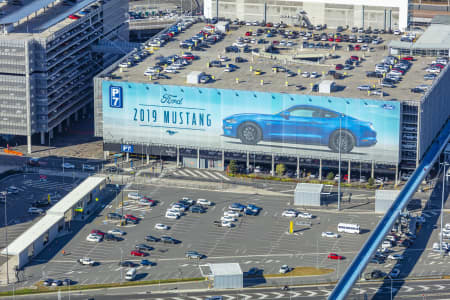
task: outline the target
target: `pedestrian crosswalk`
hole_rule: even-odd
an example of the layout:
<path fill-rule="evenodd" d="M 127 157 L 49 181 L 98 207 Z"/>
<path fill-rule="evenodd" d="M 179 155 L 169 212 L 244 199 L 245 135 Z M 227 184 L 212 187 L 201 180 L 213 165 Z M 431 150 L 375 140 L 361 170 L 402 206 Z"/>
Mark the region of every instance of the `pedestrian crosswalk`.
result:
<path fill-rule="evenodd" d="M 38 180 L 27 180 L 23 182 L 26 187 L 30 187 L 38 189 L 49 190 L 55 189 L 69 191 L 74 190 L 72 189 L 76 186 L 74 184 L 70 183 L 66 183 L 49 180 L 44 181 Z M 19 190 L 23 191 L 26 189 L 23 187 L 18 187 Z"/>
<path fill-rule="evenodd" d="M 197 179 L 206 179 L 214 181 L 231 181 L 231 179 L 229 178 L 221 172 L 215 171 L 216 170 L 204 169 L 190 169 L 184 168 L 186 169 L 178 169 L 171 173 L 172 176 L 181 177 L 185 177 Z"/>

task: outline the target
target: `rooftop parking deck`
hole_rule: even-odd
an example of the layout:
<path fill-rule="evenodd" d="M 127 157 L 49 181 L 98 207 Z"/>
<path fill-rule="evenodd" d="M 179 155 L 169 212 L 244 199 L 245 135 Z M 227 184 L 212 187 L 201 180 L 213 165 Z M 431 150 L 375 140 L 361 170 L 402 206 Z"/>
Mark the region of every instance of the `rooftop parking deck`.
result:
<path fill-rule="evenodd" d="M 393 88 L 383 87 L 384 97 L 373 92 L 381 87 L 381 79 L 365 76 L 368 71 L 375 71 L 375 65 L 381 62 L 388 54 L 388 44 L 390 40 L 399 39 L 399 35 L 389 34 L 368 34 L 370 37 L 377 36 L 383 40 L 378 44 L 367 43 L 368 51 L 354 50 L 349 51 L 348 44 L 356 48 L 365 44 L 356 42 L 314 41 L 313 36 L 307 40 L 299 35 L 294 38 L 283 37 L 280 33 L 276 33 L 271 37 L 267 37 L 268 27 L 239 25 L 230 25 L 230 31 L 225 34 L 223 38 L 216 43 L 190 50 L 181 48 L 179 43 L 192 37 L 205 28 L 205 23 L 199 22 L 175 36 L 164 45 L 159 48 L 154 48 L 153 54 L 148 56 L 126 68 L 118 68 L 113 71 L 113 79 L 134 82 L 149 82 L 172 85 L 196 86 L 208 88 L 214 88 L 300 94 L 313 94 L 324 95 L 312 90 L 314 85 L 324 80 L 334 80 L 337 86 L 331 96 L 347 98 L 366 98 L 387 100 L 418 101 L 423 97 L 424 93 L 414 93 L 410 90 L 420 85 L 431 85 L 433 80 L 425 80 L 423 75 L 428 74 L 426 70 L 435 58 L 427 57 L 416 57 L 411 61 L 411 66 Z M 192 63 L 173 73 L 162 72 L 166 77 L 152 76 L 152 79 L 144 74 L 148 68 L 156 65 L 162 57 L 167 57 L 173 55 L 180 55 L 190 51 L 196 58 Z M 207 83 L 191 84 L 186 83 L 187 75 L 193 71 L 199 71 L 209 75 L 214 78 Z M 245 53 L 241 47 L 239 53 L 231 52 L 226 53 L 225 48 L 234 44 L 240 38 L 249 38 L 248 47 L 250 51 Z M 356 56 L 360 59 L 359 66 L 355 66 L 351 69 L 336 70 L 336 65 L 343 65 L 352 56 Z M 293 57 L 313 57 L 316 56 L 328 57 L 319 63 L 309 60 L 301 60 Z M 220 56 L 226 56 L 229 60 L 223 61 L 221 67 L 209 67 L 209 62 L 218 61 Z M 274 66 L 284 67 L 290 71 L 292 76 L 282 71 L 276 72 L 272 71 Z M 303 76 L 304 72 L 318 72 L 319 78 L 307 78 Z M 359 37 L 366 34 L 362 33 L 352 33 L 350 29 L 340 34 Z M 264 50 L 271 44 L 275 45 L 278 53 L 268 53 Z M 332 75 L 327 75 L 331 70 L 343 75 L 344 79 L 334 79 Z M 256 33 L 259 28 L 265 32 L 257 36 L 246 36 L 246 32 L 252 32 Z M 336 37 L 332 30 L 313 30 L 313 34 L 331 33 Z M 306 29 L 288 27 L 283 30 L 300 32 Z M 330 45 L 330 49 L 316 48 L 318 43 Z M 372 91 L 357 89 L 363 85 L 369 85 Z M 280 46 L 283 40 L 287 43 L 292 41 L 293 46 Z M 233 71 L 229 72 L 224 71 L 228 65 L 234 66 Z M 244 62 L 235 62 L 236 57 L 244 58 Z M 258 43 L 258 39 L 264 39 L 266 43 Z M 332 49 L 332 43 L 336 43 L 336 50 Z M 262 72 L 256 75 L 257 70 Z M 300 84 L 304 89 L 298 88 Z"/>

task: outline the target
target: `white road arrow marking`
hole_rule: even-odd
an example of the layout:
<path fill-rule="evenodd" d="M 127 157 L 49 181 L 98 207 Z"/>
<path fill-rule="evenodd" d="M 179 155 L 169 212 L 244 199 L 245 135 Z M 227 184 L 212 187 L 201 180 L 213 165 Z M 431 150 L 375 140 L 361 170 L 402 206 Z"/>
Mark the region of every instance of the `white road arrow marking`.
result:
<path fill-rule="evenodd" d="M 268 295 L 260 293 L 256 293 L 254 294 L 260 296 L 260 297 L 256 299 L 264 299 L 268 297 Z"/>
<path fill-rule="evenodd" d="M 185 300 L 183 298 L 175 297 L 171 297 L 172 299 L 177 300 Z"/>
<path fill-rule="evenodd" d="M 273 292 L 271 293 L 275 295 L 276 296 L 272 299 L 276 299 L 284 297 L 284 294 L 282 294 L 277 292 Z"/>
<path fill-rule="evenodd" d="M 358 291 L 356 294 L 360 295 L 366 293 L 366 290 L 365 290 L 358 288 L 354 288 L 355 291 Z"/>
<path fill-rule="evenodd" d="M 438 290 L 441 290 L 445 288 L 445 286 L 439 285 L 435 285 L 433 286 L 437 287 Z"/>
<path fill-rule="evenodd" d="M 324 296 L 326 296 L 330 295 L 331 291 L 323 289 L 319 290 L 324 293 Z"/>
<path fill-rule="evenodd" d="M 189 296 L 190 299 L 199 300 L 203 300 L 203 298 L 201 298 L 193 296 Z"/>
<path fill-rule="evenodd" d="M 228 300 L 237 299 L 233 296 L 227 295 L 223 295 L 223 297 L 227 298 L 224 300 Z"/>
<path fill-rule="evenodd" d="M 252 296 L 244 294 L 238 294 L 240 300 L 247 300 L 251 298 L 252 298 Z"/>
<path fill-rule="evenodd" d="M 402 286 L 401 288 L 402 292 L 406 292 L 407 293 L 412 291 L 415 289 L 412 287 L 406 286 Z M 405 289 L 407 290 L 402 290 Z"/>
<path fill-rule="evenodd" d="M 430 289 L 430 287 L 419 285 L 418 287 L 422 289 L 422 291 L 426 291 Z"/>

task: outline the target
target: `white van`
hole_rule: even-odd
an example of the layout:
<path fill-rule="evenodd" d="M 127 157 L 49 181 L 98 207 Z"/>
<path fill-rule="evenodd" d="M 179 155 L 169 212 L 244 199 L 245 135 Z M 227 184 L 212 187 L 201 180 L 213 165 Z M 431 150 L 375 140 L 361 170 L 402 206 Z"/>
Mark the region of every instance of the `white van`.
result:
<path fill-rule="evenodd" d="M 133 268 L 128 270 L 125 276 L 125 279 L 130 281 L 135 279 L 136 275 L 136 268 Z"/>

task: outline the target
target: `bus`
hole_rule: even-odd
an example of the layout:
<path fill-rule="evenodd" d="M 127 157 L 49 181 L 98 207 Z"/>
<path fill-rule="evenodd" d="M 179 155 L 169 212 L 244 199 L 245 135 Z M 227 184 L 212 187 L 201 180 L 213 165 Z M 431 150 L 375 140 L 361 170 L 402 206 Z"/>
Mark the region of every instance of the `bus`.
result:
<path fill-rule="evenodd" d="M 360 232 L 360 226 L 357 224 L 339 223 L 337 227 L 338 232 L 350 233 L 355 234 L 359 234 Z"/>

